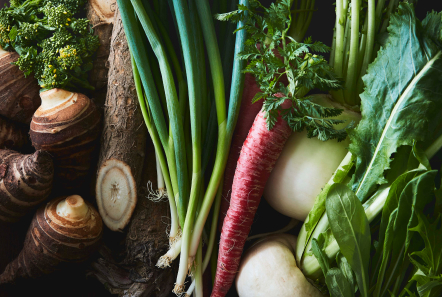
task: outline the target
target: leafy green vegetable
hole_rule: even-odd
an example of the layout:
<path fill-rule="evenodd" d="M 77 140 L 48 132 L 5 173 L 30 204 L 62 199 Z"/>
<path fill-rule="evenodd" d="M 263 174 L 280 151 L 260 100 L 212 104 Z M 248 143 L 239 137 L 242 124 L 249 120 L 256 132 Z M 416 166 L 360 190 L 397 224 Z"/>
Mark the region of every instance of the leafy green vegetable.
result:
<path fill-rule="evenodd" d="M 316 88 L 323 90 L 333 90 L 341 88 L 341 82 L 323 57 L 312 53 L 309 51 L 324 53 L 329 52 L 329 48 L 320 42 L 313 42 L 311 38 L 307 38 L 302 42 L 297 41 L 290 37 L 288 33 L 291 23 L 291 0 L 285 0 L 274 3 L 268 8 L 261 5 L 259 1 L 252 0 L 249 8 L 239 5 L 239 10 L 220 15 L 217 19 L 235 21 L 244 20 L 245 24 L 243 28 L 247 30 L 248 36 L 244 51 L 237 57 L 250 62 L 244 71 L 253 74 L 262 91 L 254 96 L 253 102 L 266 98 L 263 107 L 268 129 L 272 129 L 280 114 L 294 131 L 308 130 L 308 137 L 316 137 L 324 141 L 331 139 L 343 140 L 348 136 L 345 129 L 337 130 L 333 127 L 343 121 L 330 118 L 342 114 L 342 109 L 324 107 L 311 101 L 309 97 L 303 97 L 310 90 Z M 287 100 L 291 100 L 291 108 L 283 108 L 282 104 Z M 288 81 L 288 87 L 284 86 L 280 79 L 286 75 Z M 277 92 L 285 96 L 276 97 Z"/>
<path fill-rule="evenodd" d="M 312 245 L 312 251 L 315 257 L 317 258 L 321 268 L 325 276 L 325 281 L 332 297 L 339 297 L 343 296 L 348 297 L 354 296 L 354 282 L 351 268 L 345 258 L 346 257 L 341 257 L 345 260 L 340 260 L 340 268 L 331 268 L 328 257 L 323 251 L 324 241 L 324 237 L 319 237 L 318 240 L 313 238 Z"/>
<path fill-rule="evenodd" d="M 442 236 L 441 219 L 440 215 L 432 224 L 422 214 L 418 213 L 418 225 L 411 229 L 409 231 L 418 232 L 426 244 L 424 250 L 413 252 L 410 256 L 410 258 L 417 270 L 412 279 L 417 282 L 417 289 L 420 296 L 441 296 L 442 292 Z"/>
<path fill-rule="evenodd" d="M 84 5 L 86 1 L 64 0 L 55 0 L 51 1 L 41 0 L 29 0 L 27 1 L 14 1 L 11 6 L 0 9 L 0 44 L 4 49 L 16 51 L 20 56 L 15 63 L 27 76 L 33 73 L 43 90 L 48 90 L 54 88 L 61 88 L 74 91 L 94 88 L 87 82 L 87 74 L 92 68 L 93 56 L 99 46 L 99 38 L 94 36 L 87 19 L 73 17 Z"/>
<path fill-rule="evenodd" d="M 429 131 L 428 123 L 439 114 L 442 107 L 442 96 L 435 94 L 442 94 L 442 77 L 439 72 L 442 65 L 442 54 L 438 45 L 434 40 L 440 40 L 440 31 L 436 37 L 437 30 L 422 30 L 422 26 L 415 16 L 413 5 L 406 3 L 400 3 L 398 13 L 393 15 L 388 30 L 390 35 L 386 47 L 380 50 L 376 59 L 369 67 L 367 74 L 363 79 L 366 87 L 365 92 L 361 94 L 362 104 L 362 119 L 357 128 L 350 133 L 351 144 L 349 149 L 351 153 L 357 156 L 356 171 L 350 186 L 361 201 L 365 201 L 375 189 L 377 185 L 387 183 L 383 173 L 388 168 L 391 161 L 391 155 L 402 145 L 412 145 L 414 141 L 423 141 L 428 139 Z M 432 23 L 431 28 L 435 28 L 436 24 Z"/>
<path fill-rule="evenodd" d="M 346 186 L 342 184 L 334 184 L 329 190 L 326 201 L 326 210 L 332 232 L 339 246 L 341 252 L 345 257 L 355 273 L 358 286 L 360 288 L 362 296 L 368 296 L 368 288 L 369 282 L 368 277 L 368 273 L 370 253 L 370 230 L 368 221 L 361 203 L 350 189 Z"/>

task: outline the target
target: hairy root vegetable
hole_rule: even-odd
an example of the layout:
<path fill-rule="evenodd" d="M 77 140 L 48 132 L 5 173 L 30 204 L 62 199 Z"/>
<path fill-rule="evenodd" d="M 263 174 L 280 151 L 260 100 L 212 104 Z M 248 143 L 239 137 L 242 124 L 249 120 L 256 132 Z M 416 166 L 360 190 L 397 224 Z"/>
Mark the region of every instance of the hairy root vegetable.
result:
<path fill-rule="evenodd" d="M 42 151 L 38 151 L 30 155 L 23 155 L 10 150 L 0 150 L 0 220 L 7 222 L 13 222 L 17 221 L 30 210 L 48 197 L 52 189 L 52 185 L 54 170 L 52 160 L 48 153 Z"/>
<path fill-rule="evenodd" d="M 89 75 L 89 82 L 96 88 L 93 92 L 93 100 L 100 106 L 104 104 L 107 88 L 109 67 L 108 60 L 110 49 L 111 39 L 115 12 L 117 4 L 116 5 L 116 0 L 88 0 L 86 7 L 86 14 L 94 31 L 94 35 L 98 36 L 100 41 L 100 45 L 97 51 L 93 67 Z"/>
<path fill-rule="evenodd" d="M 98 209 L 107 227 L 114 231 L 121 231 L 128 224 L 137 202 L 137 187 L 140 183 L 145 155 L 147 132 L 137 98 L 129 49 L 119 13 L 113 29 L 111 50 L 109 57 L 109 81 L 104 108 L 104 122 L 101 143 L 96 186 L 96 196 Z"/>
<path fill-rule="evenodd" d="M 28 143 L 28 138 L 26 132 L 20 127 L 19 127 L 8 120 L 0 117 L 0 149 L 4 148 L 17 150 L 20 149 Z"/>
<path fill-rule="evenodd" d="M 12 283 L 21 278 L 35 278 L 55 271 L 75 262 L 81 262 L 87 259 L 91 254 L 97 250 L 101 242 L 102 232 L 102 222 L 98 212 L 94 209 L 90 203 L 86 202 L 78 195 L 74 195 L 67 197 L 60 197 L 53 200 L 46 205 L 38 209 L 34 217 L 25 239 L 24 247 L 17 258 L 7 266 L 5 270 L 0 276 L 0 284 Z"/>
<path fill-rule="evenodd" d="M 323 296 L 304 276 L 301 271 L 297 266 L 294 254 L 297 240 L 295 236 L 287 234 L 274 235 L 269 236 L 259 241 L 246 251 L 241 262 L 235 284 L 240 297 L 262 297 L 267 296 L 290 297 L 306 297 L 304 296 L 318 297 Z"/>
<path fill-rule="evenodd" d="M 337 140 L 321 141 L 316 138 L 307 138 L 307 132 L 300 133 L 292 133 L 287 142 L 267 182 L 264 192 L 264 197 L 271 206 L 277 211 L 287 216 L 300 220 L 305 220 L 323 186 L 327 183 L 342 161 L 348 152 L 349 139 L 339 142 Z M 330 95 L 321 94 L 319 95 L 313 95 L 312 101 L 326 107 L 331 107 L 343 109 L 343 113 L 335 119 L 345 120 L 346 122 L 335 127 L 342 130 L 351 121 L 358 123 L 361 117 L 359 113 L 350 110 L 341 105 L 330 100 Z"/>
<path fill-rule="evenodd" d="M 48 152 L 53 156 L 55 168 L 55 180 L 60 182 L 65 189 L 72 189 L 78 187 L 85 180 L 92 162 L 92 154 L 95 148 L 100 130 L 100 120 L 101 116 L 95 104 L 86 96 L 82 94 L 69 92 L 62 89 L 53 89 L 41 93 L 42 104 L 35 113 L 32 120 L 30 134 L 33 146 L 38 150 L 43 150 Z"/>
<path fill-rule="evenodd" d="M 241 151 L 233 182 L 230 206 L 223 224 L 220 243 L 215 281 L 212 296 L 216 297 L 225 295 L 231 286 L 236 274 L 244 245 L 248 235 L 266 183 L 269 176 L 284 146 L 292 131 L 286 122 L 280 117 L 272 129 L 268 131 L 262 110 L 256 117 Z"/>
<path fill-rule="evenodd" d="M 0 45 L 0 114 L 14 121 L 29 124 L 33 114 L 40 105 L 41 99 L 40 101 L 39 93 L 40 87 L 32 75 L 25 78 L 23 72 L 16 66 L 10 63 L 17 61 L 19 55 L 15 52 L 8 52 L 3 50 Z"/>

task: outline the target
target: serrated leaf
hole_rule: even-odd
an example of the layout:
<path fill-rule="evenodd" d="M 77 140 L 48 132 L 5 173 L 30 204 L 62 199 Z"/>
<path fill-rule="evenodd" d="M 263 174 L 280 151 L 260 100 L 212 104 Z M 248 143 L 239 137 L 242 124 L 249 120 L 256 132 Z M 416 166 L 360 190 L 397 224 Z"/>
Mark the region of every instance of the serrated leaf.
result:
<path fill-rule="evenodd" d="M 353 297 L 354 295 L 354 291 L 349 282 L 341 270 L 337 268 L 331 268 L 326 275 L 325 280 L 331 296 L 334 297 L 344 297 L 342 296 L 348 297 Z"/>
<path fill-rule="evenodd" d="M 413 232 L 418 232 L 424 241 L 425 245 L 424 250 L 414 252 L 409 256 L 412 262 L 418 270 L 415 274 L 412 279 L 417 282 L 418 291 L 420 296 L 439 296 L 442 292 L 441 282 L 442 266 L 442 228 L 440 227 L 441 221 L 440 215 L 431 225 L 426 217 L 419 213 L 417 214 L 418 220 L 418 225 L 409 230 Z"/>
<path fill-rule="evenodd" d="M 349 185 L 361 201 L 365 201 L 378 185 L 385 183 L 384 171 L 389 168 L 390 158 L 400 145 L 412 145 L 413 141 L 425 141 L 429 133 L 428 123 L 439 114 L 442 107 L 442 76 L 440 72 L 442 68 L 442 54 L 440 50 L 432 40 L 440 37 L 431 36 L 431 30 L 424 34 L 420 22 L 416 19 L 412 5 L 407 3 L 399 3 L 399 12 L 391 17 L 387 45 L 379 51 L 376 60 L 369 66 L 367 74 L 362 78 L 366 87 L 364 92 L 361 96 L 362 106 L 362 119 L 357 128 L 350 133 L 351 144 L 349 149 L 357 158 L 355 175 Z"/>
<path fill-rule="evenodd" d="M 369 274 L 368 274 L 371 239 L 369 223 L 362 205 L 356 196 L 346 185 L 340 184 L 335 184 L 331 186 L 326 199 L 326 211 L 333 234 L 339 246 L 341 252 L 345 257 L 352 268 L 355 274 L 358 286 L 363 297 L 368 297 Z"/>

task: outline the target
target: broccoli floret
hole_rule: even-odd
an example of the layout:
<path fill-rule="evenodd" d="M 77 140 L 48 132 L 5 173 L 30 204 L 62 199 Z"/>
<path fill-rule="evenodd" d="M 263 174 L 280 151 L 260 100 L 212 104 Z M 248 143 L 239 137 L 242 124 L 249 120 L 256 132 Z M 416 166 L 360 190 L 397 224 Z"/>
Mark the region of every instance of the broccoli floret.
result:
<path fill-rule="evenodd" d="M 51 37 L 44 40 L 39 44 L 38 44 L 42 49 L 43 53 L 44 52 L 55 54 L 57 53 L 59 49 L 67 45 L 73 38 L 72 34 L 65 29 L 60 29 L 55 31 L 53 35 Z"/>
<path fill-rule="evenodd" d="M 45 64 L 43 70 L 43 71 L 39 77 L 37 77 L 39 83 L 41 88 L 46 89 L 58 88 L 62 88 L 66 85 L 67 75 L 62 71 L 56 67 L 52 64 Z"/>
<path fill-rule="evenodd" d="M 84 18 L 80 19 L 75 19 L 71 22 L 70 27 L 73 30 L 74 34 L 85 35 L 89 33 L 89 20 Z"/>
<path fill-rule="evenodd" d="M 81 8 L 84 8 L 87 0 L 44 0 L 46 1 L 42 4 L 45 5 L 49 2 L 53 3 L 51 4 L 53 5 L 57 5 L 61 4 L 65 6 L 66 8 L 67 9 L 74 14 L 80 11 Z"/>
<path fill-rule="evenodd" d="M 66 6 L 62 4 L 58 5 L 53 5 L 53 3 L 52 2 L 48 2 L 44 7 L 43 9 L 42 9 L 47 19 L 47 25 L 54 28 L 59 28 L 68 27 L 73 17 L 72 13 Z"/>
<path fill-rule="evenodd" d="M 99 39 L 98 36 L 97 36 L 89 34 L 84 37 L 77 40 L 77 44 L 76 46 L 81 56 L 86 58 L 87 57 L 91 57 L 96 51 L 100 45 Z"/>
<path fill-rule="evenodd" d="M 21 6 L 23 1 L 19 0 L 10 0 L 10 7 L 19 7 Z"/>
<path fill-rule="evenodd" d="M 12 29 L 13 24 L 8 13 L 7 14 L 6 9 L 2 9 L 1 11 L 0 9 L 0 44 L 5 50 L 9 44 L 10 40 L 9 34 L 11 27 Z"/>
<path fill-rule="evenodd" d="M 33 47 L 26 47 L 28 48 L 23 48 L 21 49 L 21 53 L 18 59 L 14 64 L 18 66 L 20 70 L 24 72 L 25 77 L 26 77 L 36 70 L 34 69 L 37 65 L 36 59 L 37 55 L 37 48 Z"/>
<path fill-rule="evenodd" d="M 86 0 L 16 0 L 11 3 L 11 7 L 6 7 L 0 10 L 0 44 L 4 49 L 8 47 L 16 51 L 21 57 L 14 63 L 27 75 L 33 73 L 40 85 L 45 91 L 54 88 L 61 88 L 73 91 L 81 91 L 94 88 L 87 81 L 88 72 L 92 69 L 93 56 L 99 46 L 99 40 L 97 36 L 93 36 L 87 19 L 76 18 L 75 14 L 85 4 Z"/>
<path fill-rule="evenodd" d="M 68 45 L 60 50 L 59 52 L 59 56 L 57 59 L 57 64 L 62 68 L 65 70 L 72 70 L 81 66 L 83 62 L 81 57 L 77 54 L 77 49 L 72 46 Z"/>

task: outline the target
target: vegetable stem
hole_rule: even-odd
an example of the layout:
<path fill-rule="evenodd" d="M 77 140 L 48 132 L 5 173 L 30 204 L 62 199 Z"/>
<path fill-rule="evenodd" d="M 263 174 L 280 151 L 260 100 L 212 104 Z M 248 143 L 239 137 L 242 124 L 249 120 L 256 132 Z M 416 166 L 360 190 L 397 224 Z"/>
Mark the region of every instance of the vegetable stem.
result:
<path fill-rule="evenodd" d="M 344 92 L 346 103 L 353 106 L 358 104 L 360 100 L 356 93 L 357 73 L 357 60 L 359 48 L 359 15 L 361 4 L 361 0 L 351 0 L 351 29 L 350 50 L 348 68 L 346 76 L 346 82 Z"/>

